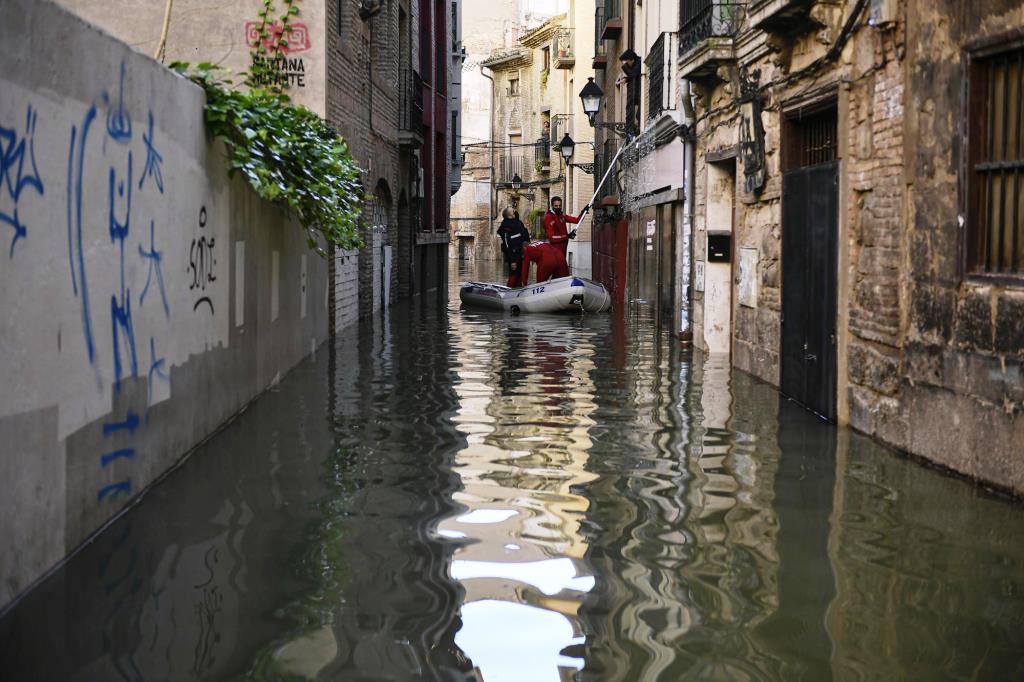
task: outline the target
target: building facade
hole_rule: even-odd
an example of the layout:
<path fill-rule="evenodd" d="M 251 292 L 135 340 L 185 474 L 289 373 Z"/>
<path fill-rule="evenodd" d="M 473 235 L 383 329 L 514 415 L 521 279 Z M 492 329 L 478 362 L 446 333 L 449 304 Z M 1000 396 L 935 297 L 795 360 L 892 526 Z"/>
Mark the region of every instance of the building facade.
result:
<path fill-rule="evenodd" d="M 691 214 L 685 190 L 689 155 L 687 105 L 675 58 L 679 43 L 679 3 L 666 0 L 642 3 L 625 0 L 607 0 L 595 6 L 592 63 L 595 82 L 604 93 L 601 108 L 596 117 L 596 179 L 600 185 L 594 220 L 594 275 L 612 290 L 617 303 L 644 306 L 684 336 L 689 335 L 689 285 Z"/>
<path fill-rule="evenodd" d="M 734 365 L 780 387 L 783 393 L 826 418 L 850 425 L 891 445 L 1016 494 L 1024 493 L 1024 198 L 1022 112 L 1024 2 L 1012 1 L 853 0 L 838 2 L 693 0 L 681 4 L 679 70 L 694 86 L 696 113 L 695 219 L 693 324 L 696 346 L 710 353 L 730 353 Z"/>
<path fill-rule="evenodd" d="M 460 0 L 310 0 L 295 6 L 300 10 L 290 24 L 287 53 L 271 63 L 292 99 L 319 114 L 345 138 L 363 172 L 364 210 L 363 231 L 364 247 L 356 251 L 336 251 L 332 257 L 331 324 L 334 331 L 358 318 L 386 308 L 396 297 L 445 288 L 447 280 L 447 229 L 449 200 L 458 178 L 451 142 L 457 134 L 459 97 L 449 98 L 461 53 L 459 49 Z M 79 16 L 163 61 L 212 62 L 238 75 L 251 69 L 254 49 L 258 44 L 262 1 L 254 0 L 213 6 L 196 0 L 176 0 L 168 14 L 165 3 L 148 3 L 129 14 L 114 4 L 88 0 L 59 0 Z M 274 3 L 269 32 L 280 26 L 281 3 Z"/>
<path fill-rule="evenodd" d="M 499 260 L 501 255 L 494 231 L 503 208 L 513 204 L 525 222 L 547 208 L 551 196 L 562 196 L 568 213 L 579 213 L 592 194 L 593 137 L 589 126 L 580 127 L 573 113 L 579 106 L 575 96 L 575 85 L 589 69 L 589 62 L 575 60 L 579 41 L 587 40 L 593 1 L 573 2 L 531 7 L 522 2 L 498 3 L 475 12 L 473 32 L 468 31 L 467 45 L 470 57 L 464 79 L 475 84 L 466 90 L 463 108 L 467 113 L 463 149 L 466 163 L 463 173 L 465 186 L 454 202 L 452 258 Z M 569 262 L 574 272 L 590 276 L 590 220 L 581 223 L 576 240 L 569 247 Z M 557 144 L 567 132 L 578 144 L 574 156 L 566 163 Z M 511 184 L 516 175 L 523 181 L 518 191 Z M 579 17 L 587 17 L 580 36 Z M 565 10 L 553 17 L 550 12 L 558 9 Z"/>

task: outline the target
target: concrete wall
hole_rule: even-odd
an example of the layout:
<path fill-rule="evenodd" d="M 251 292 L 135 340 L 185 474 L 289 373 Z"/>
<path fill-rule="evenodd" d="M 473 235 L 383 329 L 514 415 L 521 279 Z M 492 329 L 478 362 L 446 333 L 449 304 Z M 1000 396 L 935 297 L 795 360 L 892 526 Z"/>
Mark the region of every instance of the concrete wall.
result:
<path fill-rule="evenodd" d="M 262 0 L 233 0 L 229 2 L 211 3 L 206 0 L 174 0 L 168 24 L 164 62 L 184 61 L 190 63 L 211 62 L 236 74 L 250 71 L 260 21 L 258 15 L 263 5 Z M 275 62 L 276 71 L 289 83 L 289 94 L 295 102 L 305 105 L 322 116 L 326 116 L 326 29 L 325 2 L 297 2 L 299 13 L 292 19 L 288 50 L 284 60 Z M 165 18 L 166 2 L 161 0 L 128 3 L 105 0 L 55 0 L 82 18 L 112 34 L 140 52 L 153 56 L 158 48 Z M 268 32 L 281 25 L 276 15 L 267 27 Z M 283 3 L 275 3 L 277 16 L 283 11 Z"/>
<path fill-rule="evenodd" d="M 204 100 L 202 90 L 46 0 L 8 0 L 0 27 L 0 141 L 1 145 L 0 225 L 5 247 L 0 263 L 0 345 L 2 349 L 0 418 L 0 605 L 7 603 L 119 511 L 182 456 L 327 338 L 327 265 L 307 249 L 303 232 L 285 212 L 260 201 L 240 180 L 227 180 L 220 146 L 211 145 L 202 122 Z M 41 44 L 61 46 L 61 50 L 34 50 Z"/>

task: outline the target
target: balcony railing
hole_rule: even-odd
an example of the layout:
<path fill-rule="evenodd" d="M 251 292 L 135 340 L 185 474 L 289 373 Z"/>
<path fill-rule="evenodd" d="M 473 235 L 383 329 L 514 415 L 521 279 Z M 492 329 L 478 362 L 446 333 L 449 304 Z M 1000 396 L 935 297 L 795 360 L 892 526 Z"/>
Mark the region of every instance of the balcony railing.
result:
<path fill-rule="evenodd" d="M 554 65 L 556 69 L 568 69 L 573 67 L 575 63 L 574 44 L 574 33 L 572 28 L 562 28 L 557 31 L 554 40 Z"/>
<path fill-rule="evenodd" d="M 424 83 L 416 71 L 409 69 L 404 69 L 401 74 L 400 93 L 399 130 L 421 133 L 423 128 L 424 96 Z"/>
<path fill-rule="evenodd" d="M 726 37 L 734 35 L 739 28 L 746 2 L 742 0 L 683 0 L 682 13 L 682 23 L 680 33 L 680 52 L 685 54 L 705 40 L 714 37 Z"/>
<path fill-rule="evenodd" d="M 546 137 L 541 137 L 535 142 L 534 149 L 534 165 L 538 172 L 545 172 L 550 166 L 550 161 L 551 149 L 550 138 Z"/>

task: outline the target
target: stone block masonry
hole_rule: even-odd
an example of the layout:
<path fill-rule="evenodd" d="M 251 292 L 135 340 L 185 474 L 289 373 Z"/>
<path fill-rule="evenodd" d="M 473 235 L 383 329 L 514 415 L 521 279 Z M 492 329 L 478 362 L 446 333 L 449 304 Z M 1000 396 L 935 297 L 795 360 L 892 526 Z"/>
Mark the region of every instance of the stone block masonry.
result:
<path fill-rule="evenodd" d="M 210 144 L 203 125 L 204 94 L 197 87 L 46 0 L 6 0 L 0 25 L 0 206 L 0 387 L 0 578 L 0 609 L 68 554 L 195 446 L 326 340 L 328 329 L 328 263 L 307 249 L 304 232 L 285 211 L 260 201 L 241 179 L 227 180 L 223 148 Z M 62 46 L 59 50 L 38 51 L 39 44 Z"/>
<path fill-rule="evenodd" d="M 782 383 L 786 323 L 781 306 L 783 208 L 788 198 L 780 188 L 784 166 L 782 155 L 798 138 L 788 137 L 787 120 L 832 107 L 836 110 L 839 208 L 836 397 L 838 419 L 897 448 L 1018 496 L 1024 493 L 1024 277 L 1010 272 L 993 276 L 972 272 L 964 257 L 970 221 L 965 194 L 968 149 L 965 55 L 979 45 L 1010 48 L 1024 24 L 1024 3 L 1019 0 L 937 0 L 896 0 L 891 18 L 878 24 L 860 19 L 834 61 L 809 74 L 800 69 L 826 53 L 819 40 L 830 41 L 859 4 L 851 0 L 833 4 L 837 11 L 823 31 L 819 25 L 788 26 L 786 35 L 757 36 L 758 30 L 744 24 L 736 34 L 737 59 L 696 80 L 701 102 L 696 186 L 697 262 L 705 257 L 700 230 L 711 229 L 709 208 L 723 188 L 712 186 L 710 169 L 736 143 L 738 114 L 732 105 L 740 69 L 759 72 L 764 89 L 765 153 L 769 179 L 760 195 L 749 195 L 738 183 L 737 246 L 759 248 L 760 287 L 756 310 L 733 305 L 732 359 L 735 365 L 775 384 Z M 702 320 L 704 297 L 696 294 L 694 320 Z M 754 49 L 761 39 L 772 52 Z"/>

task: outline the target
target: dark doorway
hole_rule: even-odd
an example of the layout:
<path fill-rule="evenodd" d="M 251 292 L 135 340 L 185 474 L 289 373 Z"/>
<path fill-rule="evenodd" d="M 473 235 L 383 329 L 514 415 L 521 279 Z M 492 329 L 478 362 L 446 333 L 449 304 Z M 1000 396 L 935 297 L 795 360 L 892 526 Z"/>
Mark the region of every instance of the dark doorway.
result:
<path fill-rule="evenodd" d="M 838 245 L 838 189 L 837 120 L 835 107 L 786 121 L 783 182 L 782 293 L 782 342 L 781 381 L 783 393 L 830 421 L 836 419 L 836 344 Z"/>

